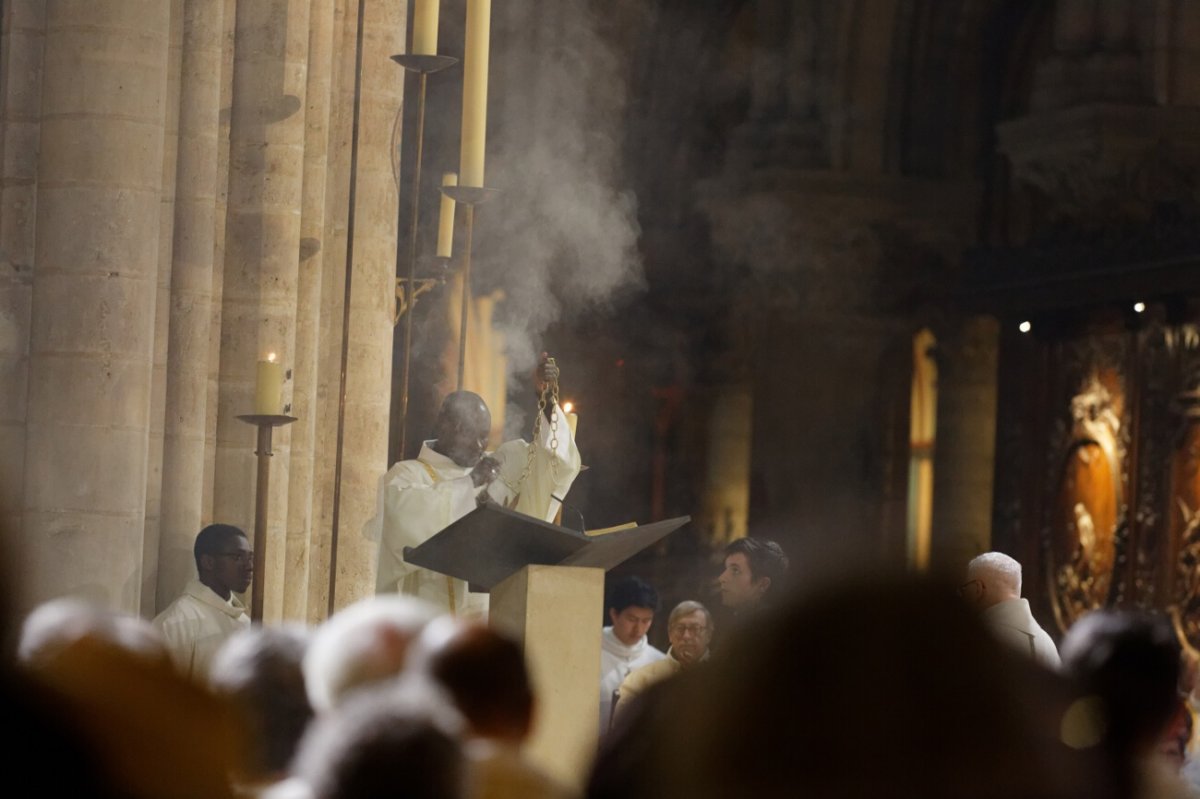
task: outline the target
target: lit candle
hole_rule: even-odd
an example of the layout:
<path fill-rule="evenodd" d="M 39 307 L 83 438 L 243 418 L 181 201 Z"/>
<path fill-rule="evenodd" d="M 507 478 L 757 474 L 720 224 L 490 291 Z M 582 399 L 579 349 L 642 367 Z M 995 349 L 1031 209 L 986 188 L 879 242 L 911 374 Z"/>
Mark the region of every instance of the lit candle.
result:
<path fill-rule="evenodd" d="M 283 368 L 281 363 L 276 362 L 276 356 L 273 352 L 268 355 L 266 360 L 258 361 L 257 366 L 255 394 L 255 414 L 260 415 L 279 415 L 282 411 Z"/>
<path fill-rule="evenodd" d="M 439 229 L 437 243 L 437 256 L 441 258 L 450 258 L 452 254 L 453 243 L 454 223 L 456 204 L 454 200 L 443 193 L 441 199 L 439 221 Z M 457 186 L 459 181 L 456 173 L 444 173 L 441 186 Z"/>
<path fill-rule="evenodd" d="M 437 48 L 439 17 L 439 0 L 415 0 L 411 54 L 428 55 L 436 54 Z"/>
<path fill-rule="evenodd" d="M 461 185 L 468 187 L 482 187 L 484 178 L 484 162 L 486 138 L 488 74 L 491 0 L 468 0 L 465 41 L 460 168 Z"/>
<path fill-rule="evenodd" d="M 563 404 L 562 408 L 565 415 L 572 439 L 575 440 L 578 422 L 578 414 L 573 411 L 574 407 L 572 402 L 568 401 Z"/>

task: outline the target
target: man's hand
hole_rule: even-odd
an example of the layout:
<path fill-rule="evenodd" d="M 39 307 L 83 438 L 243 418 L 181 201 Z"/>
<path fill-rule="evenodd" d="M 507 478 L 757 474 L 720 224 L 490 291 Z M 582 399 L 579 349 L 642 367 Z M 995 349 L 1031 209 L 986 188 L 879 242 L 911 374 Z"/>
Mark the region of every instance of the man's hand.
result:
<path fill-rule="evenodd" d="M 535 391 L 539 396 L 544 392 L 547 385 L 552 382 L 557 383 L 560 375 L 560 371 L 557 365 L 547 352 L 541 352 L 538 364 L 535 370 L 534 379 Z"/>
<path fill-rule="evenodd" d="M 477 487 L 489 485 L 499 476 L 500 462 L 491 456 L 483 456 L 470 473 L 473 483 Z"/>

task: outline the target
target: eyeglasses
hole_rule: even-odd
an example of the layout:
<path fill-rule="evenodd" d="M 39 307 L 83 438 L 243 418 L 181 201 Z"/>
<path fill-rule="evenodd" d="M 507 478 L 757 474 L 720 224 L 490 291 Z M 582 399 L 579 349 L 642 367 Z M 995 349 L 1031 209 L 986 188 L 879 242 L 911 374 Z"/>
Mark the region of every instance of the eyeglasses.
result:
<path fill-rule="evenodd" d="M 689 634 L 696 636 L 700 636 L 707 632 L 707 625 L 689 624 L 677 624 L 670 626 L 669 630 L 682 636 Z"/>
<path fill-rule="evenodd" d="M 967 592 L 968 588 L 974 584 L 980 584 L 981 588 L 983 583 L 978 579 L 973 579 L 963 584 L 958 587 L 957 592 L 958 596 L 962 597 Z"/>
<path fill-rule="evenodd" d="M 216 553 L 215 557 L 220 557 L 234 559 L 240 564 L 253 564 L 254 554 L 253 552 L 231 552 L 229 553 Z"/>

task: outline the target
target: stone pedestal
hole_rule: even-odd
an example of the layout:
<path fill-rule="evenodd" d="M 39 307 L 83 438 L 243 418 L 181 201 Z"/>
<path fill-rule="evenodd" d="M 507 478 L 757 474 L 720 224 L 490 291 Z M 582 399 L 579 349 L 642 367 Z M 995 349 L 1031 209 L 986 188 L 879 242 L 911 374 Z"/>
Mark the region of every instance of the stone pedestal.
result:
<path fill-rule="evenodd" d="M 498 631 L 516 639 L 523 648 L 531 674 L 536 700 L 534 730 L 526 749 L 531 759 L 553 776 L 571 786 L 582 787 L 595 751 L 599 722 L 600 642 L 597 624 L 603 613 L 604 573 L 602 569 L 546 566 L 528 566 L 495 587 L 491 592 L 490 625 Z"/>

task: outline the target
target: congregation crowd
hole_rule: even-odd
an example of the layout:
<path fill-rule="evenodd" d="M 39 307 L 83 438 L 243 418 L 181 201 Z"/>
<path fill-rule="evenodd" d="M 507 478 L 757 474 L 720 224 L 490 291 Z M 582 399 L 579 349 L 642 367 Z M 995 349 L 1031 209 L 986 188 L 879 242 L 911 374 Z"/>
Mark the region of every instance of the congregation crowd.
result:
<path fill-rule="evenodd" d="M 599 748 L 583 785 L 566 785 L 533 762 L 522 748 L 532 732 L 538 699 L 519 644 L 477 622 L 454 617 L 413 596 L 379 595 L 341 610 L 315 629 L 289 625 L 251 625 L 237 596 L 250 583 L 252 555 L 246 536 L 235 526 L 211 525 L 195 541 L 198 578 L 153 622 L 104 610 L 75 599 L 53 600 L 25 617 L 4 683 L 17 763 L 53 753 L 56 766 L 37 775 L 37 791 L 58 795 L 129 797 L 413 797 L 418 799 L 713 797 L 808 795 L 827 797 L 1182 797 L 1195 795 L 1191 737 L 1195 676 L 1168 622 L 1152 616 L 1098 610 L 1075 623 L 1058 648 L 1035 620 L 1021 592 L 1021 564 L 998 552 L 973 559 L 958 593 L 934 580 L 882 575 L 787 591 L 788 559 L 776 543 L 748 537 L 728 545 L 714 586 L 719 608 L 686 599 L 666 613 L 666 652 L 651 646 L 648 634 L 661 615 L 656 589 L 634 576 L 610 584 L 601 636 Z"/>

